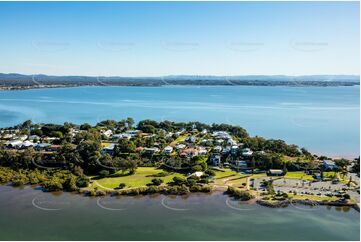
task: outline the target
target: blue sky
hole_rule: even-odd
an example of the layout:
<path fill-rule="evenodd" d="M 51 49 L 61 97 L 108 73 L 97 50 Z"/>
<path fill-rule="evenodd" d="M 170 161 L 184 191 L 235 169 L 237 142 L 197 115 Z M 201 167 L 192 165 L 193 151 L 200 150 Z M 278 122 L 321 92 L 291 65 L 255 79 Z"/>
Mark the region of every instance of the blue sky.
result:
<path fill-rule="evenodd" d="M 109 2 L 105 3 L 97 2 L 0 2 L 0 72 L 7 73 L 12 72 L 30 74 L 38 73 L 60 75 L 92 75 L 149 76 L 186 74 L 199 75 L 225 75 L 272 74 L 300 75 L 315 74 L 359 74 L 359 42 L 359 2 L 353 2 L 202 2 Z"/>

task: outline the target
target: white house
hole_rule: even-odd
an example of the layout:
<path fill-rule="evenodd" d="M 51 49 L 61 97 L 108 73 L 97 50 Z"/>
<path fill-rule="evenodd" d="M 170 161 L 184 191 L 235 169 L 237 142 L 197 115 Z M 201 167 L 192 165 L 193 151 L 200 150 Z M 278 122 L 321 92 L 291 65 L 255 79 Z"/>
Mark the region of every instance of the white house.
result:
<path fill-rule="evenodd" d="M 4 139 L 10 139 L 14 137 L 16 135 L 14 134 L 5 134 L 1 137 Z"/>
<path fill-rule="evenodd" d="M 253 151 L 250 150 L 252 149 L 246 148 L 242 150 L 242 156 L 243 156 L 247 157 L 252 156 L 253 152 Z"/>
<path fill-rule="evenodd" d="M 113 133 L 112 130 L 108 129 L 108 130 L 102 132 L 102 134 L 109 138 L 110 137 L 111 137 Z"/>
<path fill-rule="evenodd" d="M 34 143 L 28 140 L 27 140 L 23 142 L 21 147 L 26 148 L 35 146 L 34 145 Z"/>
<path fill-rule="evenodd" d="M 187 146 L 184 144 L 178 144 L 174 147 L 176 147 L 176 149 L 183 149 Z"/>
<path fill-rule="evenodd" d="M 199 155 L 203 155 L 207 154 L 208 151 L 206 151 L 208 150 L 203 147 L 199 147 L 198 149 L 198 153 Z"/>
<path fill-rule="evenodd" d="M 212 136 L 213 136 L 220 139 L 227 139 L 231 138 L 230 134 L 228 132 L 224 131 L 217 131 L 213 132 Z"/>
<path fill-rule="evenodd" d="M 23 142 L 20 140 L 11 140 L 13 141 L 9 141 L 5 143 L 7 147 L 12 148 L 19 148 L 21 147 Z"/>
<path fill-rule="evenodd" d="M 173 152 L 173 148 L 170 146 L 168 146 L 164 148 L 163 151 L 165 154 L 171 154 Z"/>
<path fill-rule="evenodd" d="M 37 135 L 32 135 L 28 137 L 28 140 L 38 140 L 41 138 Z"/>

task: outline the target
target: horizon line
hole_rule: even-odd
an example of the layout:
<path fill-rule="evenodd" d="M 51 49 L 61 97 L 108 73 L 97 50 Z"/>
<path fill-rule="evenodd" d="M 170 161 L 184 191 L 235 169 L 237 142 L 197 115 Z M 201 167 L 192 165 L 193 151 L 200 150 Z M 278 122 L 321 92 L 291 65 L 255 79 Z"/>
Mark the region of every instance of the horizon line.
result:
<path fill-rule="evenodd" d="M 76 74 L 67 75 L 61 74 L 54 74 L 34 73 L 28 74 L 17 72 L 0 72 L 0 74 L 9 75 L 13 74 L 20 75 L 32 76 L 43 75 L 47 76 L 68 77 L 74 76 L 95 77 L 112 77 L 133 78 L 153 78 L 170 77 L 175 76 L 173 77 L 182 76 L 203 77 L 235 77 L 256 76 L 270 76 L 268 77 L 275 76 L 294 77 L 313 76 L 356 76 L 360 77 L 360 74 L 305 74 L 292 75 L 288 74 L 244 74 L 224 75 L 202 74 L 177 74 L 155 75 L 148 75 L 136 76 L 108 75 L 110 76 L 104 75 L 98 75 Z"/>

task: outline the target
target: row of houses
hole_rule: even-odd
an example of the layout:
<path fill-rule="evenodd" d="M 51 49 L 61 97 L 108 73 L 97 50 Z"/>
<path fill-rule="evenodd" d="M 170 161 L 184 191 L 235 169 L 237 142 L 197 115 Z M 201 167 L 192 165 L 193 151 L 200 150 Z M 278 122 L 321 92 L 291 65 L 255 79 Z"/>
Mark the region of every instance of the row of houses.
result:
<path fill-rule="evenodd" d="M 26 149 L 32 147 L 36 150 L 39 151 L 58 151 L 60 150 L 62 146 L 48 143 L 34 143 L 28 140 L 23 141 L 17 140 L 13 140 L 15 141 L 9 141 L 5 143 L 5 146 L 10 149 Z"/>

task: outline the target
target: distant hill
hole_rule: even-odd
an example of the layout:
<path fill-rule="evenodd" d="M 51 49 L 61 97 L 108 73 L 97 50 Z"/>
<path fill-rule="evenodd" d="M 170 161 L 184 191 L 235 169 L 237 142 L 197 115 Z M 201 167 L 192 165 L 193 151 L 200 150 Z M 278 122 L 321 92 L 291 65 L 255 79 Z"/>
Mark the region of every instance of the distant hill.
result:
<path fill-rule="evenodd" d="M 2 89 L 6 88 L 11 89 L 49 87 L 66 86 L 80 86 L 89 85 L 102 86 L 106 85 L 123 86 L 152 86 L 175 85 L 236 85 L 259 86 L 277 86 L 281 85 L 286 86 L 342 86 L 359 85 L 360 76 L 354 75 L 313 75 L 297 76 L 275 75 L 255 75 L 233 76 L 207 76 L 185 75 L 172 75 L 161 77 L 129 77 L 111 76 L 107 77 L 103 76 L 96 77 L 88 76 L 55 76 L 39 74 L 31 75 L 26 75 L 15 73 L 7 73 L 9 74 L 0 73 L 0 86 Z"/>

